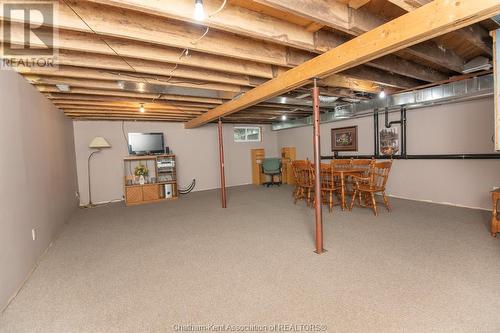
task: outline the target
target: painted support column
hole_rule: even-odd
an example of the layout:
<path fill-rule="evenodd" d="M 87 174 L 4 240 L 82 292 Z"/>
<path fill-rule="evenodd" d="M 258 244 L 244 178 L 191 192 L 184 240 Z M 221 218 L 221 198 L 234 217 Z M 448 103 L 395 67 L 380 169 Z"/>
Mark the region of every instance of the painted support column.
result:
<path fill-rule="evenodd" d="M 321 164 L 320 133 L 320 125 L 319 90 L 316 79 L 314 79 L 313 98 L 313 121 L 314 135 L 313 140 L 314 162 L 314 168 L 315 182 L 314 186 L 315 192 L 315 212 L 316 234 L 316 248 L 315 253 L 320 254 L 324 253 L 323 245 L 323 235 L 322 212 L 321 178 Z"/>
<path fill-rule="evenodd" d="M 219 154 L 220 173 L 221 191 L 221 202 L 222 208 L 227 208 L 226 197 L 225 174 L 224 156 L 223 135 L 222 121 L 219 117 L 218 126 L 218 132 Z"/>
<path fill-rule="evenodd" d="M 500 29 L 491 32 L 493 39 L 493 61 L 494 83 L 494 108 L 495 142 L 495 150 L 500 152 Z M 499 22 L 500 20 L 500 15 L 498 15 L 493 18 Z"/>

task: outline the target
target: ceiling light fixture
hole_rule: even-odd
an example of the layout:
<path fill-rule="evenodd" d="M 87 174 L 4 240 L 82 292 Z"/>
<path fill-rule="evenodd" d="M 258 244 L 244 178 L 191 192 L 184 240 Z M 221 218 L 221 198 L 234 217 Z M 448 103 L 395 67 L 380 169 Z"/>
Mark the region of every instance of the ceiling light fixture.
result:
<path fill-rule="evenodd" d="M 203 0 L 195 0 L 194 15 L 194 19 L 197 21 L 204 21 L 205 17 L 205 13 L 203 4 Z"/>
<path fill-rule="evenodd" d="M 382 99 L 386 97 L 386 92 L 385 94 L 384 88 L 382 88 L 379 94 L 379 98 L 380 98 Z"/>
<path fill-rule="evenodd" d="M 143 103 L 141 103 L 139 111 L 142 113 L 144 113 L 145 112 L 145 108 Z"/>

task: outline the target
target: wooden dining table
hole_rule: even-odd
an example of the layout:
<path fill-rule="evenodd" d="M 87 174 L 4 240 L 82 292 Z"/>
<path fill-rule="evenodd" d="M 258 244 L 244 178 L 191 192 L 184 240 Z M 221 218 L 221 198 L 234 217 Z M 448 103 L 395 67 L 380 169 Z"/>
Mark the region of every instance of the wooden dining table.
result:
<path fill-rule="evenodd" d="M 339 177 L 341 181 L 341 206 L 342 210 L 346 210 L 346 201 L 345 197 L 346 191 L 345 181 L 346 177 L 354 175 L 361 176 L 366 170 L 367 169 L 357 168 L 334 168 L 334 172 L 333 170 L 334 175 Z"/>

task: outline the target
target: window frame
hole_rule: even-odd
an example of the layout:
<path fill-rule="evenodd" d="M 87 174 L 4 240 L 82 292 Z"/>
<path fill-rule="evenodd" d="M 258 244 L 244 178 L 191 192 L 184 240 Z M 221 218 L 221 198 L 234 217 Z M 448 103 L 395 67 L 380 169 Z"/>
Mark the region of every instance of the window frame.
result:
<path fill-rule="evenodd" d="M 262 127 L 258 126 L 237 126 L 233 127 L 233 139 L 235 143 L 251 143 L 262 142 Z M 257 129 L 258 131 L 258 138 L 259 139 L 255 140 L 248 139 L 248 130 L 254 130 Z M 236 139 L 235 134 L 237 129 L 238 130 L 242 130 L 240 129 L 245 129 L 245 138 L 243 139 Z"/>

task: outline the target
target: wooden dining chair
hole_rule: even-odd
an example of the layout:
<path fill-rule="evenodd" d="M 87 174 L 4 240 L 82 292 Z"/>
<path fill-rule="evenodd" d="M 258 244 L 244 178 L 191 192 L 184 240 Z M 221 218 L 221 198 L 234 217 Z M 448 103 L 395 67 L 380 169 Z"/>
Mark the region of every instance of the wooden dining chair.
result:
<path fill-rule="evenodd" d="M 350 210 L 352 210 L 357 197 L 358 201 L 358 205 L 365 207 L 371 207 L 376 217 L 378 215 L 377 208 L 377 204 L 375 198 L 375 193 L 381 193 L 385 205 L 388 211 L 391 212 L 391 207 L 385 192 L 385 188 L 392 165 L 392 161 L 385 162 L 372 163 L 368 172 L 368 177 L 358 176 L 351 176 L 355 183 L 354 188 L 354 192 L 351 201 Z M 362 202 L 362 196 L 364 193 L 369 200 L 365 200 L 364 205 Z"/>
<path fill-rule="evenodd" d="M 312 166 L 309 160 L 296 160 L 292 162 L 292 166 L 295 178 L 296 186 L 294 193 L 294 204 L 300 199 L 305 199 L 307 205 L 309 206 L 311 202 L 311 195 L 313 191 L 314 181 L 314 174 Z"/>
<path fill-rule="evenodd" d="M 372 164 L 376 162 L 376 160 L 374 159 L 352 159 L 351 162 L 352 167 L 358 169 L 364 169 L 365 171 L 363 175 L 365 177 L 367 177 L 369 173 L 370 167 Z"/>
<path fill-rule="evenodd" d="M 321 168 L 320 172 L 321 176 L 321 189 L 323 197 L 323 203 L 328 204 L 329 212 L 333 212 L 334 200 L 334 196 L 335 192 L 337 192 L 341 189 L 341 185 L 335 178 L 334 169 L 331 163 L 329 164 L 321 164 Z"/>
<path fill-rule="evenodd" d="M 360 169 L 364 170 L 363 174 L 362 175 L 363 177 L 367 177 L 369 176 L 369 172 L 371 165 L 375 163 L 377 161 L 374 159 L 351 159 L 351 165 L 353 169 Z M 346 191 L 348 195 L 352 195 L 354 191 L 354 185 L 355 185 L 354 181 L 350 175 L 345 181 L 346 185 Z"/>

